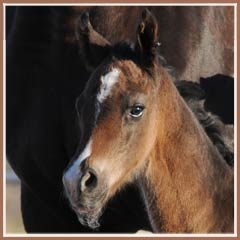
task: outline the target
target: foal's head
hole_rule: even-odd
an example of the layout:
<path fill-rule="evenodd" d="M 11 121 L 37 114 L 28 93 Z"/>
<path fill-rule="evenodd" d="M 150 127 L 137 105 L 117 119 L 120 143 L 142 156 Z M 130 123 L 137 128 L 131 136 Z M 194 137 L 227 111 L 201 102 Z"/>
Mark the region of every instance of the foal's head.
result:
<path fill-rule="evenodd" d="M 136 42 L 134 46 L 124 43 L 120 43 L 113 46 L 105 39 L 92 29 L 87 12 L 82 15 L 78 24 L 77 34 L 85 61 L 93 72 L 83 92 L 76 102 L 80 123 L 83 129 L 91 126 L 91 132 L 87 135 L 84 147 L 80 148 L 75 159 L 64 173 L 63 180 L 66 191 L 71 204 L 82 223 L 93 227 L 97 226 L 96 221 L 107 201 L 125 184 L 131 181 L 144 171 L 149 153 L 154 146 L 156 136 L 158 109 L 158 99 L 160 83 L 159 79 L 156 75 L 168 76 L 163 67 L 159 64 L 157 56 L 157 22 L 149 11 L 145 10 L 138 28 Z"/>

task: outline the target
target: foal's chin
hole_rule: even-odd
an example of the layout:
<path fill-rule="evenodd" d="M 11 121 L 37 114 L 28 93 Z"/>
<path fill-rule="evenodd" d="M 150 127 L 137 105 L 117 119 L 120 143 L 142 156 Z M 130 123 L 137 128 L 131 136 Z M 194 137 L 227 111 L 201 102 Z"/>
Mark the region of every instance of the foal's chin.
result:
<path fill-rule="evenodd" d="M 100 226 L 99 220 L 102 214 L 104 207 L 106 204 L 107 194 L 106 196 L 105 191 L 101 191 L 101 192 L 90 194 L 92 195 L 89 194 L 82 196 L 78 199 L 78 204 L 74 204 L 75 206 L 77 205 L 78 207 L 72 207 L 75 212 L 78 218 L 79 222 L 83 225 L 91 228 L 92 229 L 98 229 Z"/>
<path fill-rule="evenodd" d="M 102 209 L 101 207 L 97 208 L 97 207 L 93 209 L 84 209 L 74 210 L 78 218 L 79 222 L 83 225 L 95 230 L 99 228 L 100 227 L 99 218 L 101 217 L 102 213 Z"/>

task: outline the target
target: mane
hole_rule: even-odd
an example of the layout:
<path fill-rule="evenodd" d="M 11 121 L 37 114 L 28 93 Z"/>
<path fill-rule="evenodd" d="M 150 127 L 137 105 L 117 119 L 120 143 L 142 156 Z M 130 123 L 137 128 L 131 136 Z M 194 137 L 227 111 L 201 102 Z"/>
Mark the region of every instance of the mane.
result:
<path fill-rule="evenodd" d="M 112 47 L 111 52 L 111 56 L 116 58 L 120 60 L 131 60 L 138 64 L 139 62 L 139 60 L 137 56 L 136 52 L 134 48 L 134 44 L 132 42 L 128 41 L 122 41 L 117 43 Z"/>
<path fill-rule="evenodd" d="M 224 125 L 222 121 L 215 115 L 205 110 L 201 101 L 205 99 L 205 91 L 201 88 L 200 84 L 181 80 L 181 81 L 174 82 L 180 94 L 183 98 L 192 111 L 210 139 L 215 146 L 219 152 L 230 166 L 233 166 L 234 160 L 234 155 L 229 146 L 224 131 Z"/>
<path fill-rule="evenodd" d="M 140 60 L 135 50 L 134 45 L 131 41 L 120 41 L 113 46 L 111 50 L 111 56 L 118 59 L 119 60 L 131 60 L 135 62 L 136 64 L 140 66 Z M 158 61 L 165 69 L 171 76 L 174 82 L 176 81 L 176 73 L 174 67 L 171 66 L 167 64 L 167 61 L 163 56 L 160 51 L 160 47 L 158 47 L 157 50 L 157 59 Z M 148 69 L 145 69 L 147 73 L 150 73 L 146 70 Z"/>

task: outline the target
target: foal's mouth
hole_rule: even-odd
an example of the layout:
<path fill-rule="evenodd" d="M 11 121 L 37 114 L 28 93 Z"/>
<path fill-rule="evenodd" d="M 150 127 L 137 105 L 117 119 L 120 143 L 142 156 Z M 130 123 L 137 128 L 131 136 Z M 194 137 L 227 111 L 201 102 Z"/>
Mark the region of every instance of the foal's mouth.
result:
<path fill-rule="evenodd" d="M 63 182 L 65 195 L 70 203 L 70 206 L 76 214 L 81 224 L 90 228 L 95 229 L 100 226 L 98 220 L 102 214 L 102 210 L 106 203 L 108 198 L 108 185 L 106 179 L 104 178 L 91 168 L 85 166 L 85 168 L 77 169 L 77 170 L 72 167 L 65 172 L 63 176 Z"/>
<path fill-rule="evenodd" d="M 69 202 L 71 207 L 77 216 L 78 219 L 81 224 L 95 230 L 99 228 L 100 226 L 99 220 L 102 214 L 105 204 L 107 200 L 107 189 L 102 187 L 98 189 L 98 190 L 91 193 L 81 195 L 76 199 L 73 201 L 70 196 L 68 196 Z"/>
<path fill-rule="evenodd" d="M 91 205 L 85 206 L 81 204 L 78 204 L 78 207 L 72 205 L 72 208 L 75 213 L 76 214 L 79 221 L 82 225 L 89 227 L 92 229 L 97 229 L 100 227 L 99 218 L 101 217 L 103 210 L 102 212 L 103 206 L 104 205 L 101 200 L 100 202 L 96 202 L 90 206 Z"/>
<path fill-rule="evenodd" d="M 96 209 L 92 210 L 82 209 L 74 210 L 80 223 L 83 225 L 88 227 L 92 229 L 98 229 L 100 227 L 99 218 L 101 217 L 102 213 L 102 211 L 100 207 L 97 211 Z"/>

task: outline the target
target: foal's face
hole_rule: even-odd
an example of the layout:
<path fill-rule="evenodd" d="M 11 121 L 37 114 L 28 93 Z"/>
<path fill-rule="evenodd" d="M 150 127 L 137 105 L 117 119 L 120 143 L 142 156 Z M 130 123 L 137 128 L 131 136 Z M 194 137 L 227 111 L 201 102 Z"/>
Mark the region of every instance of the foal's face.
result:
<path fill-rule="evenodd" d="M 107 66 L 105 71 L 97 70 L 90 79 L 83 94 L 86 100 L 85 101 L 82 96 L 77 108 L 80 113 L 86 101 L 92 99 L 90 105 L 88 105 L 89 111 L 94 114 L 92 131 L 84 149 L 79 154 L 77 159 L 64 175 L 66 185 L 74 208 L 79 214 L 80 220 L 82 221 L 82 213 L 85 211 L 88 216 L 101 214 L 99 212 L 109 198 L 126 183 L 132 180 L 142 170 L 154 143 L 156 132 L 156 117 L 157 113 L 155 84 L 151 77 L 130 60 L 125 60 L 121 61 L 117 61 Z M 92 96 L 87 96 L 90 92 Z"/>
<path fill-rule="evenodd" d="M 84 134 L 84 147 L 82 147 L 76 158 L 66 170 L 63 177 L 63 181 L 65 189 L 71 204 L 78 216 L 81 223 L 85 224 L 91 227 L 97 227 L 97 220 L 101 213 L 103 207 L 111 196 L 125 184 L 130 181 L 139 174 L 143 170 L 150 152 L 153 147 L 156 135 L 158 84 L 151 76 L 154 76 L 154 71 L 148 71 L 154 69 L 155 63 L 155 57 L 157 42 L 157 24 L 155 19 L 148 10 L 143 12 L 142 19 L 137 32 L 137 42 L 134 49 L 132 49 L 133 57 L 123 56 L 125 52 L 121 52 L 122 56 L 112 54 L 114 49 L 107 40 L 94 31 L 91 25 L 87 14 L 83 14 L 80 19 L 79 26 L 78 38 L 82 48 L 83 54 L 90 69 L 95 69 L 90 78 L 83 93 L 78 100 L 77 109 L 80 119 L 81 130 L 85 133 L 86 129 L 90 129 L 90 133 Z M 94 56 L 90 54 L 94 52 Z"/>

